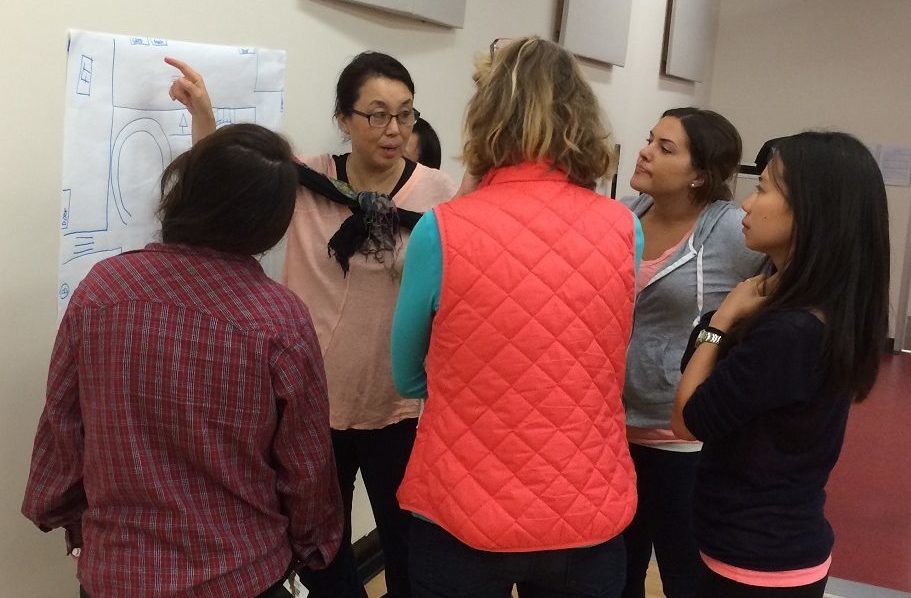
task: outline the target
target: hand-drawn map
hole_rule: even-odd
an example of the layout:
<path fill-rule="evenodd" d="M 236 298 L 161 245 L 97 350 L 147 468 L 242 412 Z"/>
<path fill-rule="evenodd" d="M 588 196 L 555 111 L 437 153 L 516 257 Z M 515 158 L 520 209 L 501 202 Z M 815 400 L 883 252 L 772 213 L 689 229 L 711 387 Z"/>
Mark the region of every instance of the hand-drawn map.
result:
<path fill-rule="evenodd" d="M 171 100 L 167 90 L 180 73 L 162 60 L 168 55 L 187 62 L 205 78 L 218 125 L 237 122 L 254 122 L 276 131 L 280 129 L 283 106 L 286 55 L 285 51 L 210 45 L 153 38 L 71 31 L 68 45 L 62 195 L 58 314 L 65 312 L 69 296 L 95 263 L 120 252 L 140 248 L 158 237 L 160 227 L 155 214 L 160 197 L 160 176 L 165 166 L 191 145 L 190 115 L 180 103 Z"/>

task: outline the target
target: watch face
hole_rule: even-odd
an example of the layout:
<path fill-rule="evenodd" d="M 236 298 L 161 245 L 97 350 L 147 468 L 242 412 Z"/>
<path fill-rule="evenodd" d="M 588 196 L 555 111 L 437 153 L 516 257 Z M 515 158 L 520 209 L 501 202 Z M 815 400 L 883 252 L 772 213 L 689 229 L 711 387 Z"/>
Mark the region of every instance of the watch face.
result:
<path fill-rule="evenodd" d="M 697 344 L 700 344 L 704 342 L 707 342 L 715 344 L 719 344 L 722 340 L 722 336 L 714 332 L 708 330 L 702 329 L 697 336 Z"/>

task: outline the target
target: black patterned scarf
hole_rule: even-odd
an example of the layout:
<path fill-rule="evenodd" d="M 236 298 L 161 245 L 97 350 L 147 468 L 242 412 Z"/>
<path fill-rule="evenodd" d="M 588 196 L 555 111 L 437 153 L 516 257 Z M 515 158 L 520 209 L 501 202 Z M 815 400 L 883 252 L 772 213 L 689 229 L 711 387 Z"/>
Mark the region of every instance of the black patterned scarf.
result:
<path fill-rule="evenodd" d="M 347 276 L 351 256 L 356 252 L 373 257 L 377 262 L 384 263 L 387 253 L 391 253 L 394 262 L 397 241 L 400 237 L 400 226 L 411 231 L 423 213 L 397 208 L 392 198 L 385 194 L 370 191 L 357 192 L 348 183 L 327 177 L 303 164 L 298 164 L 299 183 L 310 190 L 332 201 L 348 207 L 352 213 L 328 241 L 328 254 L 334 257 Z"/>

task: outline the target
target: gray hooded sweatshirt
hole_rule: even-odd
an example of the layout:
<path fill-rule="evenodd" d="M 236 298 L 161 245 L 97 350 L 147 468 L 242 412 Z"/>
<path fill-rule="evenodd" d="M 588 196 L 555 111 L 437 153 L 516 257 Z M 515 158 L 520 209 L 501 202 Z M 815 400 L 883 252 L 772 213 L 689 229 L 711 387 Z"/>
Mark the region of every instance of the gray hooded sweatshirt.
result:
<path fill-rule="evenodd" d="M 745 248 L 742 230 L 743 210 L 730 201 L 715 201 L 705 207 L 698 219 L 693 233 L 677 252 L 672 255 L 637 297 L 632 335 L 627 355 L 627 369 L 623 396 L 628 426 L 669 429 L 677 385 L 681 377 L 680 364 L 690 333 L 704 313 L 716 309 L 731 289 L 743 280 L 756 274 L 764 261 L 764 256 Z M 653 204 L 653 197 L 644 194 L 622 200 L 640 219 Z"/>

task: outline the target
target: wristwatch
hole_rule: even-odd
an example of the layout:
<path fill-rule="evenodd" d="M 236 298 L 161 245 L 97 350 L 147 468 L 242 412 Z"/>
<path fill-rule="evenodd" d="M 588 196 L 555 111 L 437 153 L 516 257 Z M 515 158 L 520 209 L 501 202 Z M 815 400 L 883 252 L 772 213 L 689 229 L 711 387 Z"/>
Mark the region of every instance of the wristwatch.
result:
<path fill-rule="evenodd" d="M 706 342 L 718 345 L 720 344 L 724 337 L 724 332 L 716 328 L 711 327 L 707 327 L 698 333 L 695 343 L 695 347 L 698 347 L 702 343 Z"/>

